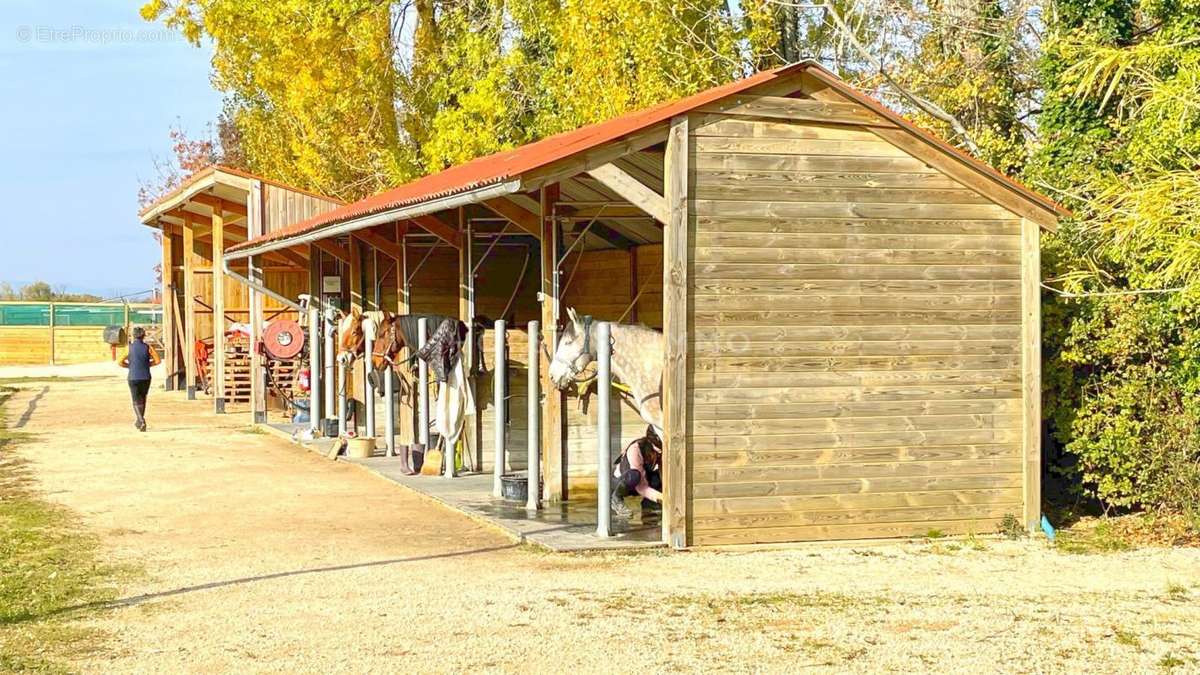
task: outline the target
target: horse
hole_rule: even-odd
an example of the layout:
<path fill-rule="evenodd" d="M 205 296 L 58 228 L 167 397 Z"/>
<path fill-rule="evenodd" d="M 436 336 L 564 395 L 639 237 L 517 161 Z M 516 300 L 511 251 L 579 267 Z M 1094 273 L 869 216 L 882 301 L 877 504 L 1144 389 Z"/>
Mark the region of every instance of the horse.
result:
<path fill-rule="evenodd" d="M 399 325 L 401 316 L 387 311 L 375 312 L 376 317 L 371 318 L 375 324 L 375 337 L 373 344 L 371 359 L 372 370 L 379 371 L 389 366 L 395 366 L 398 355 L 407 344 Z M 353 308 L 350 312 L 344 315 L 338 326 L 338 358 L 346 364 L 363 355 L 365 344 L 365 330 L 364 323 L 367 318 L 358 308 Z"/>
<path fill-rule="evenodd" d="M 611 370 L 614 377 L 630 389 L 632 402 L 642 419 L 662 437 L 663 423 L 661 391 L 664 356 L 662 333 L 642 325 L 611 324 Z M 597 328 L 590 317 L 580 318 L 573 308 L 568 308 L 568 321 L 558 341 L 549 366 L 549 378 L 562 391 L 580 380 L 580 376 L 597 357 Z"/>

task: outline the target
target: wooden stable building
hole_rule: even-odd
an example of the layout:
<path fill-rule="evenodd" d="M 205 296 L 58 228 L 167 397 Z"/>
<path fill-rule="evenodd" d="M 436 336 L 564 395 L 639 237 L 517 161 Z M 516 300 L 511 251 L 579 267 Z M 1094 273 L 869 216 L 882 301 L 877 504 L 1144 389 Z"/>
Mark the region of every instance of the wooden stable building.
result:
<path fill-rule="evenodd" d="M 676 101 L 473 161 L 230 246 L 224 258 L 231 265 L 267 265 L 272 256 L 324 251 L 307 259 L 313 281 L 330 275 L 337 258 L 356 306 L 508 320 L 510 382 L 523 383 L 525 322 L 540 319 L 544 345 L 552 352 L 567 306 L 604 321 L 638 321 L 663 330 L 666 356 L 663 384 L 665 443 L 663 540 L 674 546 L 888 537 L 993 531 L 1007 514 L 1035 528 L 1040 510 L 1039 231 L 1054 228 L 1063 209 L 916 127 L 810 61 L 762 73 Z M 543 485 L 548 502 L 574 498 L 595 476 L 594 421 L 576 397 L 561 395 L 547 382 L 543 360 L 541 425 Z M 637 416 L 614 404 L 613 455 L 645 428 Z M 510 430 L 511 468 L 520 468 L 523 429 Z M 480 464 L 489 463 L 487 436 L 475 432 Z M 289 295 L 284 277 L 266 275 L 267 286 Z M 476 402 L 485 407 L 487 377 L 477 376 Z M 521 411 L 523 391 L 514 388 L 509 406 Z M 488 347 L 467 360 L 487 365 Z"/>
<path fill-rule="evenodd" d="M 227 167 L 214 165 L 202 170 L 140 212 L 141 223 L 159 230 L 162 247 L 161 277 L 162 291 L 162 336 L 167 390 L 185 389 L 191 399 L 199 392 L 210 392 L 217 412 L 224 412 L 226 402 L 255 403 L 254 411 L 266 412 L 268 395 L 261 379 L 250 375 L 259 371 L 259 355 L 246 344 L 226 344 L 225 333 L 235 324 L 246 324 L 260 331 L 263 321 L 279 316 L 295 319 L 297 314 L 276 300 L 257 294 L 232 276 L 251 273 L 244 262 L 223 271 L 221 261 L 226 248 L 251 238 L 274 232 L 336 208 L 341 202 Z M 297 250 L 281 249 L 263 257 L 258 273 L 288 298 L 309 290 L 309 255 L 306 247 Z M 197 342 L 204 343 L 211 356 L 208 360 L 197 358 Z"/>

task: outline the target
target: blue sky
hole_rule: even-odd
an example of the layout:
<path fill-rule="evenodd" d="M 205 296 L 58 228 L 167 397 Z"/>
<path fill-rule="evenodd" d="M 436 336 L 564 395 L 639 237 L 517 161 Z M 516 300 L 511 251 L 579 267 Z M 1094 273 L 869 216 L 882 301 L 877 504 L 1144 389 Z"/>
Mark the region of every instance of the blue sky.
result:
<path fill-rule="evenodd" d="M 211 50 L 193 47 L 160 25 L 145 23 L 138 15 L 139 0 L 3 0 L 0 4 L 0 205 L 0 280 L 16 284 L 39 279 L 74 290 L 110 295 L 152 288 L 159 247 L 136 218 L 139 181 L 155 177 L 154 159 L 170 157 L 169 129 L 174 123 L 196 136 L 218 115 L 222 101 L 209 82 Z"/>

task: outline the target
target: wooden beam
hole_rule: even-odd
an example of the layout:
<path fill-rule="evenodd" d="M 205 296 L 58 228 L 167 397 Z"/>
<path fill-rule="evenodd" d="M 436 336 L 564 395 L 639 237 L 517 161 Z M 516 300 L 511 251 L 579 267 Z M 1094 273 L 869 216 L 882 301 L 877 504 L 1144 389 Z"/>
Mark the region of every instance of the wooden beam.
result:
<path fill-rule="evenodd" d="M 439 219 L 431 215 L 422 215 L 410 220 L 423 229 L 439 238 L 456 249 L 461 248 L 462 244 L 462 240 L 461 233 L 453 227 L 445 223 Z"/>
<path fill-rule="evenodd" d="M 648 214 L 662 224 L 666 225 L 669 218 L 669 210 L 665 199 L 653 190 L 625 171 L 614 164 L 610 163 L 589 170 L 587 173 L 618 195 Z"/>
<path fill-rule="evenodd" d="M 302 268 L 307 268 L 309 261 L 308 257 L 293 249 L 289 248 L 275 250 L 271 252 L 286 261 L 299 266 Z"/>
<path fill-rule="evenodd" d="M 351 259 L 349 250 L 330 240 L 317 240 L 310 243 L 323 252 L 334 257 L 343 263 L 349 264 Z"/>
<path fill-rule="evenodd" d="M 619 140 L 592 149 L 577 153 L 543 168 L 521 175 L 521 190 L 526 191 L 557 183 L 562 180 L 584 172 L 591 168 L 612 162 L 619 158 L 663 142 L 666 138 L 668 129 L 664 122 L 634 133 Z"/>
<path fill-rule="evenodd" d="M 380 251 L 394 260 L 398 261 L 402 260 L 403 253 L 401 247 L 397 244 L 378 234 L 370 230 L 360 230 L 351 233 L 351 236 L 356 238 Z"/>
<path fill-rule="evenodd" d="M 895 127 L 895 125 L 867 108 L 856 103 L 794 98 L 786 97 L 741 94 L 698 108 L 697 112 L 803 121 L 885 127 Z"/>
<path fill-rule="evenodd" d="M 1040 225 L 1032 220 L 1022 220 L 1021 234 L 1022 370 L 1023 412 L 1023 483 L 1024 523 L 1028 531 L 1035 532 L 1040 528 L 1041 502 L 1041 346 Z"/>
<path fill-rule="evenodd" d="M 349 273 L 350 303 L 352 309 L 363 311 L 367 308 L 364 297 L 363 270 L 362 260 L 363 256 L 363 248 L 361 243 L 358 239 L 351 237 L 349 244 L 350 248 Z"/>
<path fill-rule="evenodd" d="M 414 443 L 419 440 L 416 431 L 416 398 L 417 388 L 408 368 L 398 368 L 395 372 L 406 385 L 398 388 L 397 431 L 401 443 Z M 396 281 L 397 285 L 397 301 L 396 312 L 402 315 L 411 313 L 409 290 L 407 282 L 408 270 L 406 239 L 409 227 L 408 222 L 396 222 L 394 236 L 402 254 L 401 258 L 397 265 Z M 407 344 L 400 354 L 401 360 L 409 358 L 411 353 Z"/>
<path fill-rule="evenodd" d="M 196 314 L 194 298 L 196 289 L 195 276 L 195 238 L 194 225 L 184 225 L 182 238 L 183 250 L 183 271 L 184 335 L 185 385 L 189 399 L 194 399 L 197 380 L 197 366 L 195 358 L 196 322 Z"/>
<path fill-rule="evenodd" d="M 528 210 L 507 198 L 500 198 L 487 200 L 482 203 L 488 209 L 517 226 L 529 234 L 541 237 L 541 228 L 537 214 Z"/>
<path fill-rule="evenodd" d="M 475 309 L 475 281 L 473 270 L 475 259 L 473 248 L 473 226 L 467 218 L 463 207 L 457 207 L 456 212 L 459 230 L 463 236 L 458 258 L 459 267 L 458 300 L 458 318 L 468 326 L 468 340 L 463 346 L 462 358 L 466 369 L 468 379 L 467 386 L 471 388 L 474 400 L 479 401 L 477 386 L 476 367 L 479 356 L 476 350 L 476 330 L 474 325 Z M 482 448 L 480 443 L 482 414 L 478 412 L 464 419 L 464 453 L 474 451 L 476 467 L 482 466 Z M 448 456 L 453 457 L 452 450 Z"/>
<path fill-rule="evenodd" d="M 266 364 L 262 354 L 258 349 L 252 349 L 250 355 L 250 367 L 251 417 L 253 423 L 266 422 L 268 418 L 267 407 L 268 394 L 264 380 L 264 375 Z M 264 192 L 261 181 L 255 179 L 251 181 L 247 204 L 250 208 L 247 223 L 248 236 L 252 238 L 260 236 L 265 233 Z M 257 345 L 263 334 L 264 296 L 252 288 L 248 292 L 249 315 L 248 319 L 251 329 L 250 344 Z M 260 285 L 265 284 L 265 277 L 262 256 L 250 256 L 247 260 L 247 277 Z"/>
<path fill-rule="evenodd" d="M 541 288 L 542 292 L 541 321 L 543 343 L 549 352 L 553 354 L 559 332 L 558 323 L 563 312 L 558 299 L 558 258 L 560 254 L 560 229 L 553 216 L 555 204 L 559 198 L 558 184 L 544 186 L 540 191 L 539 208 L 541 250 Z M 565 425 L 564 394 L 549 380 L 549 359 L 541 359 L 541 389 L 544 393 L 542 416 L 542 462 L 545 499 L 548 504 L 555 504 L 567 499 L 567 459 L 564 452 L 563 436 Z"/>
<path fill-rule="evenodd" d="M 239 204 L 211 195 L 201 193 L 194 196 L 189 200 L 197 203 L 202 204 L 211 208 L 215 211 L 219 210 L 224 213 L 234 214 L 243 217 L 247 217 L 248 211 L 244 205 Z"/>
<path fill-rule="evenodd" d="M 173 317 L 175 298 L 173 281 L 174 271 L 174 234 L 164 229 L 161 233 L 162 256 L 161 271 L 161 305 L 163 314 L 162 323 L 163 360 L 166 374 L 165 388 L 168 392 L 174 390 L 177 381 L 176 372 L 176 343 L 175 332 L 178 328 Z"/>
<path fill-rule="evenodd" d="M 213 360 L 212 383 L 214 410 L 217 414 L 223 414 L 225 410 L 225 328 L 224 324 L 225 294 L 225 275 L 222 264 L 225 240 L 224 219 L 222 210 L 215 210 L 211 216 L 212 228 L 212 250 L 213 272 L 212 276 L 213 338 Z"/>
<path fill-rule="evenodd" d="M 687 492 L 688 472 L 687 398 L 688 394 L 688 253 L 689 249 L 688 228 L 688 168 L 689 128 L 687 115 L 672 119 L 665 160 L 664 189 L 670 216 L 669 221 L 664 228 L 663 328 L 664 340 L 664 367 L 662 383 L 663 435 L 664 448 L 663 475 L 664 495 L 662 524 L 664 543 L 675 548 L 685 548 L 689 543 L 689 524 L 690 496 Z"/>

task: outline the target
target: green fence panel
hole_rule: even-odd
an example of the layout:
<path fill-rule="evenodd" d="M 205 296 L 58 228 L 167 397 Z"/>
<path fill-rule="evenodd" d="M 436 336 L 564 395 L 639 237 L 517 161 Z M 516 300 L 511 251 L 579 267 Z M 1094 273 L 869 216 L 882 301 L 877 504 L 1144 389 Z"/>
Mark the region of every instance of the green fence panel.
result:
<path fill-rule="evenodd" d="M 160 323 L 162 313 L 160 309 L 138 308 L 130 308 L 130 323 L 136 325 L 156 325 Z"/>
<path fill-rule="evenodd" d="M 54 320 L 55 326 L 69 327 L 74 326 L 98 326 L 123 325 L 125 320 L 125 310 L 124 306 L 56 304 L 54 310 Z"/>
<path fill-rule="evenodd" d="M 49 304 L 0 304 L 0 326 L 50 326 Z"/>
<path fill-rule="evenodd" d="M 54 303 L 54 325 L 64 327 L 78 326 L 89 327 L 100 327 L 112 325 L 124 325 L 126 317 L 126 306 L 118 304 Z M 50 303 L 14 303 L 0 302 L 0 326 L 50 326 Z M 135 306 L 130 305 L 128 313 L 130 323 L 141 325 L 156 325 L 161 323 L 161 308 L 147 305 Z"/>

